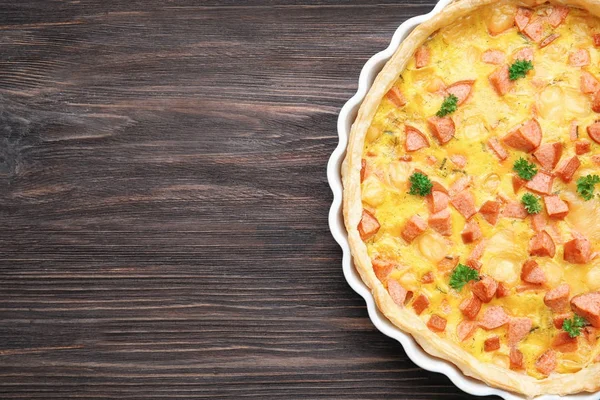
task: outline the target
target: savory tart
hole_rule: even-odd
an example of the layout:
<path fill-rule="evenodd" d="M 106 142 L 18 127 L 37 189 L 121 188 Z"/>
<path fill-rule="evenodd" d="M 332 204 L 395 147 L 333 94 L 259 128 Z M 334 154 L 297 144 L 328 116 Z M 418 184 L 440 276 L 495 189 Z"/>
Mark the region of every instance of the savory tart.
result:
<path fill-rule="evenodd" d="M 600 389 L 600 121 L 600 3 L 582 0 L 565 3 L 551 3 L 478 0 L 459 0 L 412 32 L 378 76 L 361 107 L 353 127 L 342 171 L 344 186 L 344 216 L 355 265 L 385 315 L 397 326 L 411 334 L 428 353 L 451 361 L 465 373 L 491 385 L 532 396 L 548 393 L 567 394 Z"/>

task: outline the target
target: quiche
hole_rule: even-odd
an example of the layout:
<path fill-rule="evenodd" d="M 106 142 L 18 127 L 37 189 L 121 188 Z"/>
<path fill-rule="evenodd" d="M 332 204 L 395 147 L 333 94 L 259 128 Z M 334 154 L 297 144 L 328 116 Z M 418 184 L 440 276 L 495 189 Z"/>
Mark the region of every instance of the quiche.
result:
<path fill-rule="evenodd" d="M 465 373 L 488 384 L 532 397 L 543 394 L 568 394 L 600 390 L 600 18 L 600 3 L 586 0 L 553 3 L 477 0 L 458 0 L 412 32 L 381 71 L 362 104 L 352 129 L 342 171 L 344 188 L 343 211 L 354 263 L 380 309 L 392 323 L 413 336 L 428 353 L 452 362 Z"/>

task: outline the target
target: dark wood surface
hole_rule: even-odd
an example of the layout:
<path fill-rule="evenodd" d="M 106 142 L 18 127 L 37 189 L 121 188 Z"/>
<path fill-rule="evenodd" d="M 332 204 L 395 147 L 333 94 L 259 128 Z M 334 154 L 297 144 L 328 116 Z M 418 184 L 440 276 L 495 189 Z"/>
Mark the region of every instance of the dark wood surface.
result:
<path fill-rule="evenodd" d="M 327 214 L 331 199 L 325 172 L 327 159 L 337 143 L 336 120 L 340 107 L 355 92 L 360 68 L 371 55 L 386 47 L 395 28 L 405 19 L 432 9 L 432 1 L 279 1 L 275 0 L 139 1 L 0 1 L 0 398 L 5 399 L 195 399 L 199 398 L 324 399 L 398 399 L 467 398 L 443 376 L 423 371 L 410 362 L 399 344 L 373 329 L 361 298 L 348 287 L 341 273 L 341 252 L 328 231 Z"/>

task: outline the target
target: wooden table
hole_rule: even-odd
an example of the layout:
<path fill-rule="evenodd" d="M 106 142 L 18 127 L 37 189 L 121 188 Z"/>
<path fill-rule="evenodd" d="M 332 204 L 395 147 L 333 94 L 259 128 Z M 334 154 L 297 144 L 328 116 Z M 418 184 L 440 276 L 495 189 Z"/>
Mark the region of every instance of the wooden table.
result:
<path fill-rule="evenodd" d="M 327 214 L 331 199 L 325 173 L 326 161 L 337 143 L 335 125 L 340 106 L 355 92 L 360 68 L 371 55 L 386 47 L 396 27 L 407 18 L 431 10 L 432 1 L 383 1 L 283 0 L 23 1 L 1 0 L 0 13 L 0 398 L 5 399 L 196 399 L 200 398 L 321 399 L 398 399 L 467 398 L 443 376 L 421 370 L 408 360 L 401 346 L 375 330 L 366 314 L 363 300 L 348 287 L 341 273 L 341 252 L 328 231 Z"/>

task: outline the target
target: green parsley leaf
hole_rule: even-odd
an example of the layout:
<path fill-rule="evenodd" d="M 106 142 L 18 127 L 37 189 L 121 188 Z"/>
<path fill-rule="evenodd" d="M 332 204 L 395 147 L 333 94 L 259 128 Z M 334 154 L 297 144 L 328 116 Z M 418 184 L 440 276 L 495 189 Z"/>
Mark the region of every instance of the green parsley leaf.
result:
<path fill-rule="evenodd" d="M 536 196 L 530 193 L 525 193 L 527 194 L 524 194 L 521 200 L 522 203 L 529 214 L 538 214 L 542 209 L 541 203 L 539 197 Z"/>
<path fill-rule="evenodd" d="M 526 159 L 521 157 L 513 164 L 513 169 L 521 178 L 526 180 L 530 180 L 537 174 L 538 170 L 535 164 L 528 162 Z"/>
<path fill-rule="evenodd" d="M 456 111 L 457 107 L 458 99 L 454 94 L 449 94 L 444 100 L 439 111 L 435 114 L 439 117 L 443 117 Z"/>
<path fill-rule="evenodd" d="M 597 175 L 586 175 L 588 176 L 580 177 L 577 181 L 577 191 L 581 196 L 583 198 L 587 201 L 591 200 L 594 196 L 594 190 L 595 184 L 600 183 L 600 177 Z"/>
<path fill-rule="evenodd" d="M 410 183 L 410 189 L 409 194 L 413 195 L 426 196 L 430 194 L 432 189 L 433 185 L 428 176 L 420 172 L 416 172 L 411 175 L 409 179 Z"/>
<path fill-rule="evenodd" d="M 479 280 L 479 275 L 478 271 L 467 266 L 459 263 L 452 273 L 450 279 L 449 285 L 455 290 L 460 291 L 470 280 Z"/>
<path fill-rule="evenodd" d="M 583 318 L 576 314 L 572 319 L 565 319 L 563 323 L 562 329 L 568 333 L 571 338 L 578 337 L 581 333 L 581 328 L 587 325 L 587 321 Z"/>
<path fill-rule="evenodd" d="M 527 74 L 527 72 L 533 69 L 533 65 L 531 61 L 525 60 L 516 60 L 509 68 L 509 79 L 512 81 L 516 80 L 520 78 L 524 78 Z"/>

